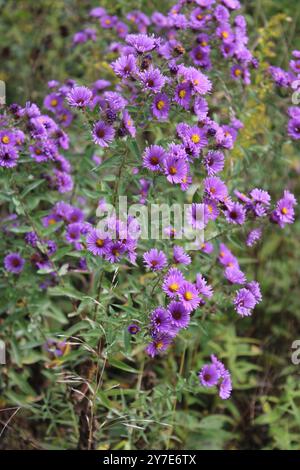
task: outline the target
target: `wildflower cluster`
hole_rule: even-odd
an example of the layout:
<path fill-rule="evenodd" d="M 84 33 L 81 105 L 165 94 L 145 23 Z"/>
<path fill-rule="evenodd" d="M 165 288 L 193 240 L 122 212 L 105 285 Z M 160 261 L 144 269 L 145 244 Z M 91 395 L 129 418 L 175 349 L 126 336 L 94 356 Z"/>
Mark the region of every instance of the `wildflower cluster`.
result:
<path fill-rule="evenodd" d="M 237 12 L 241 6 L 238 0 L 181 0 L 165 15 L 155 11 L 150 18 L 138 11 L 127 14 L 127 23 L 109 14 L 101 7 L 92 9 L 90 16 L 100 23 L 101 28 L 117 34 L 119 41 L 110 42 L 108 50 L 116 55 L 111 65 L 115 80 L 99 79 L 88 87 L 68 79 L 63 85 L 55 80 L 48 82 L 49 91 L 44 100 L 44 108 L 54 116 L 45 115 L 36 104 L 28 103 L 23 107 L 13 104 L 1 117 L 0 144 L 0 171 L 30 171 L 49 189 L 49 201 L 31 205 L 31 210 L 35 213 L 35 223 L 17 200 L 18 213 L 13 220 L 14 228 L 26 224 L 23 246 L 19 243 L 20 253 L 10 249 L 12 229 L 8 228 L 3 269 L 18 276 L 26 268 L 47 276 L 38 288 L 46 289 L 60 283 L 60 274 L 80 271 L 94 280 L 93 271 L 110 263 L 131 263 L 130 269 L 143 270 L 138 251 L 140 224 L 133 216 L 110 215 L 100 229 L 95 218 L 94 187 L 81 188 L 81 181 L 76 186 L 72 176 L 73 168 L 68 158 L 61 153 L 70 151 L 71 124 L 76 123 L 87 131 L 87 141 L 83 153 L 91 148 L 101 152 L 101 157 L 93 156 L 93 161 L 101 170 L 102 156 L 123 156 L 118 172 L 113 190 L 108 184 L 112 203 L 118 191 L 123 168 L 129 165 L 126 159 L 135 143 L 136 155 L 126 186 L 128 192 L 140 191 L 132 196 L 145 206 L 150 200 L 149 194 L 157 180 L 159 191 L 177 191 L 175 198 L 184 198 L 194 183 L 201 187 L 187 212 L 189 224 L 197 232 L 222 225 L 232 230 L 249 223 L 253 225 L 247 233 L 246 245 L 251 248 L 262 236 L 264 227 L 269 221 L 282 227 L 294 222 L 295 196 L 286 188 L 282 198 L 272 207 L 270 194 L 265 189 L 255 188 L 245 194 L 231 181 L 226 181 L 225 167 L 232 163 L 230 156 L 243 125 L 231 105 L 219 105 L 218 83 L 218 61 L 229 63 L 231 71 L 227 78 L 233 87 L 239 79 L 242 89 L 251 82 L 250 71 L 259 65 L 249 49 L 245 17 Z M 134 336 L 142 330 L 149 341 L 145 351 L 152 357 L 166 350 L 180 333 L 189 326 L 192 315 L 212 298 L 214 291 L 206 276 L 198 272 L 197 257 L 179 245 L 171 246 L 171 253 L 152 246 L 142 251 L 143 264 L 159 282 L 166 303 L 149 312 L 145 324 L 127 323 L 128 332 Z M 250 316 L 262 299 L 258 281 L 248 280 L 237 259 L 224 243 L 220 243 L 218 260 L 223 269 L 226 283 L 237 288 L 230 303 L 240 317 Z M 203 366 L 198 377 L 204 387 L 218 386 L 221 399 L 229 398 L 232 389 L 230 373 L 216 357 L 212 355 L 210 364 Z M 295 51 L 289 74 L 271 68 L 272 75 L 281 86 L 289 86 L 299 67 L 300 55 Z M 76 33 L 73 39 L 74 45 L 97 40 L 97 29 L 87 28 Z M 300 114 L 294 106 L 290 111 L 289 133 L 295 140 L 300 132 Z M 210 258 L 217 246 L 208 238 L 196 249 Z M 175 227 L 169 226 L 170 239 L 177 238 Z M 60 356 L 61 346 L 54 343 L 54 356 Z M 98 202 L 98 207 L 105 208 L 105 197 Z M 164 136 L 156 139 L 155 129 Z M 186 266 L 186 275 L 177 267 Z M 116 167 L 112 164 L 109 170 L 113 173 Z M 197 274 L 191 274 L 194 265 Z"/>

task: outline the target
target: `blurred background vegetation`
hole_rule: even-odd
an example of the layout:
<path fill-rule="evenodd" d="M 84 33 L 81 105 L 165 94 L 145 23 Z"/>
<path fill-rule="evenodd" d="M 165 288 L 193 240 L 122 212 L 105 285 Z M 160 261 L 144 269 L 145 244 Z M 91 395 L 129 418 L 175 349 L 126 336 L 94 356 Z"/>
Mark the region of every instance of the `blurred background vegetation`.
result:
<path fill-rule="evenodd" d="M 173 440 L 173 447 L 196 449 L 207 448 L 224 449 L 300 449 L 300 366 L 291 364 L 292 342 L 300 337 L 300 220 L 283 231 L 271 227 L 264 237 L 264 242 L 246 257 L 242 242 L 231 240 L 236 255 L 240 256 L 241 264 L 261 283 L 264 300 L 256 310 L 254 316 L 241 322 L 226 318 L 209 324 L 207 332 L 201 338 L 201 346 L 193 329 L 168 357 L 146 366 L 142 384 L 137 384 L 145 391 L 154 387 L 152 395 L 132 392 L 130 370 L 106 371 L 105 380 L 107 387 L 121 382 L 125 396 L 119 397 L 120 415 L 126 410 L 128 420 L 150 419 L 152 424 L 141 429 L 131 429 L 126 433 L 119 417 L 106 414 L 117 398 L 112 389 L 110 395 L 102 397 L 107 423 L 102 430 L 102 448 L 163 447 L 166 432 L 162 422 L 172 420 L 177 441 Z M 282 104 L 275 107 L 272 100 L 273 86 L 264 73 L 268 63 L 287 67 L 291 49 L 300 49 L 299 0 L 242 0 L 249 27 L 251 41 L 262 66 L 249 90 L 249 97 L 242 103 L 243 119 L 246 125 L 234 153 L 236 160 L 236 184 L 246 188 L 256 186 L 271 190 L 272 196 L 279 197 L 284 185 L 292 190 L 300 201 L 300 150 L 286 138 L 286 108 L 290 103 L 283 99 Z M 78 50 L 72 49 L 72 35 L 87 24 L 89 8 L 100 5 L 95 1 L 67 0 L 15 0 L 0 0 L 0 79 L 7 83 L 7 103 L 18 102 L 23 105 L 28 99 L 42 104 L 48 79 L 63 80 L 69 77 L 87 83 L 101 77 L 105 70 L 101 49 L 82 47 Z M 11 422 L 0 442 L 0 448 L 35 447 L 38 441 L 43 440 L 43 447 L 63 447 L 64 435 L 74 424 L 75 418 L 71 409 L 66 409 L 66 396 L 63 387 L 57 386 L 54 393 L 44 397 L 42 413 L 45 418 L 33 424 L 37 403 Z M 222 404 L 214 395 L 201 393 L 197 396 L 189 392 L 189 384 L 185 379 L 189 374 L 189 369 L 201 364 L 211 350 L 222 353 L 238 385 L 231 400 Z M 119 0 L 115 2 L 101 0 L 100 4 L 120 16 L 136 7 L 147 13 L 163 7 L 165 11 L 172 2 L 156 0 Z M 10 402 L 3 399 L 3 408 L 18 398 L 18 394 L 29 397 L 34 393 L 30 384 L 29 372 L 20 368 L 21 374 L 11 370 L 11 389 Z M 184 367 L 180 369 L 180 376 L 175 375 L 185 350 L 188 350 Z M 48 384 L 54 383 L 55 377 L 46 371 Z M 283 130 L 281 135 L 272 132 L 274 128 Z M 5 423 L 5 416 L 1 413 L 0 421 Z M 248 171 L 240 172 L 242 164 Z M 131 397 L 129 409 L 126 396 Z M 240 157 L 247 158 L 246 166 Z M 163 400 L 168 405 L 161 409 Z"/>

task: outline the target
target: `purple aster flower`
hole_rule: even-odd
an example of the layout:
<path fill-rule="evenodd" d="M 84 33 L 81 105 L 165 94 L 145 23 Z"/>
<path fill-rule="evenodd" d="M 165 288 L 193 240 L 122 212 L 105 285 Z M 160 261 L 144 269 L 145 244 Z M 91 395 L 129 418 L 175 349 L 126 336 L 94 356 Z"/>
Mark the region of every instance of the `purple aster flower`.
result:
<path fill-rule="evenodd" d="M 162 169 L 163 163 L 166 157 L 166 153 L 162 146 L 157 145 L 153 145 L 151 146 L 146 148 L 144 153 L 143 156 L 143 166 L 148 169 L 152 171 L 159 171 Z"/>
<path fill-rule="evenodd" d="M 202 245 L 201 243 L 200 250 L 203 252 L 207 254 L 211 254 L 213 252 L 214 248 L 213 244 L 210 242 L 204 242 Z"/>
<path fill-rule="evenodd" d="M 86 107 L 89 103 L 92 97 L 92 93 L 90 89 L 84 86 L 77 86 L 73 88 L 72 88 L 70 92 L 68 93 L 66 98 L 69 105 L 73 107 L 77 107 L 81 108 Z"/>
<path fill-rule="evenodd" d="M 180 264 L 189 265 L 191 262 L 191 258 L 184 250 L 181 246 L 177 246 L 177 245 L 173 247 L 173 260 L 175 264 Z"/>
<path fill-rule="evenodd" d="M 94 142 L 102 147 L 108 147 L 109 143 L 113 141 L 115 134 L 114 128 L 103 121 L 98 121 L 94 126 L 93 131 L 92 133 Z"/>
<path fill-rule="evenodd" d="M 207 70 L 211 68 L 211 63 L 210 59 L 209 50 L 201 47 L 199 44 L 198 46 L 197 46 L 191 50 L 190 55 L 195 65 L 197 65 Z"/>
<path fill-rule="evenodd" d="M 297 204 L 297 202 L 293 194 L 288 191 L 284 191 L 284 197 L 277 202 L 275 210 L 271 213 L 271 220 L 276 223 L 282 228 L 284 228 L 286 224 L 292 224 L 294 221 L 294 208 L 293 206 Z"/>
<path fill-rule="evenodd" d="M 226 219 L 229 223 L 242 225 L 245 221 L 246 217 L 246 212 L 244 208 L 240 203 L 236 202 L 232 204 L 229 204 L 228 208 L 224 211 L 226 218 Z"/>
<path fill-rule="evenodd" d="M 136 128 L 134 124 L 133 120 L 127 110 L 123 110 L 122 118 L 122 122 L 123 126 L 126 131 L 131 137 L 135 137 L 136 135 Z"/>
<path fill-rule="evenodd" d="M 152 113 L 157 119 L 161 120 L 165 120 L 168 118 L 170 107 L 170 102 L 168 96 L 164 93 L 158 93 L 154 98 L 153 102 L 151 106 Z"/>
<path fill-rule="evenodd" d="M 130 334 L 134 335 L 138 333 L 141 329 L 139 326 L 140 325 L 134 324 L 130 324 L 127 329 Z"/>
<path fill-rule="evenodd" d="M 160 251 L 154 248 L 152 249 L 151 249 L 143 255 L 144 264 L 149 268 L 154 271 L 158 271 L 163 269 L 167 264 L 167 258 L 163 251 Z"/>
<path fill-rule="evenodd" d="M 156 335 L 146 348 L 146 351 L 149 356 L 153 357 L 159 353 L 165 351 L 172 342 L 173 338 L 169 335 L 164 333 L 165 334 L 162 334 Z"/>
<path fill-rule="evenodd" d="M 106 252 L 107 249 L 111 242 L 106 233 L 96 229 L 91 229 L 88 234 L 86 240 L 87 244 L 87 248 L 93 255 L 98 256 L 103 256 Z"/>
<path fill-rule="evenodd" d="M 202 386 L 207 387 L 209 388 L 217 385 L 220 377 L 219 372 L 215 364 L 207 364 L 202 367 L 202 368 L 198 375 L 200 381 L 202 385 Z"/>
<path fill-rule="evenodd" d="M 15 274 L 19 274 L 23 269 L 25 262 L 25 260 L 17 253 L 9 253 L 4 259 L 4 266 L 7 271 Z"/>
<path fill-rule="evenodd" d="M 212 287 L 209 284 L 208 285 L 206 280 L 199 272 L 196 276 L 196 286 L 198 290 L 199 294 L 200 294 L 208 298 L 211 298 L 213 295 L 213 291 Z"/>
<path fill-rule="evenodd" d="M 173 184 L 181 183 L 185 177 L 186 177 L 188 172 L 188 168 L 186 163 L 184 160 L 175 158 L 170 156 L 166 156 L 168 157 L 164 160 L 164 171 L 168 181 Z"/>
<path fill-rule="evenodd" d="M 111 241 L 113 242 L 109 243 L 107 248 L 105 252 L 105 259 L 109 261 L 110 263 L 114 263 L 119 262 L 126 249 L 121 241 Z"/>
<path fill-rule="evenodd" d="M 202 95 L 206 94 L 210 92 L 212 88 L 212 84 L 210 80 L 200 71 L 193 67 L 185 67 L 182 63 L 179 67 L 178 72 L 179 77 L 183 77 L 183 79 L 188 81 L 191 84 L 193 91 Z"/>
<path fill-rule="evenodd" d="M 79 241 L 81 236 L 81 232 L 82 224 L 80 223 L 70 223 L 72 224 L 68 225 L 66 232 L 66 237 L 65 235 L 66 240 L 70 243 L 75 243 Z"/>
<path fill-rule="evenodd" d="M 252 281 L 246 284 L 246 288 L 252 293 L 255 298 L 256 302 L 259 303 L 262 301 L 262 296 L 259 283 L 255 281 Z"/>
<path fill-rule="evenodd" d="M 224 166 L 224 155 L 222 152 L 218 151 L 209 151 L 206 156 L 205 156 L 203 161 L 207 172 L 209 176 L 213 176 L 223 170 Z"/>
<path fill-rule="evenodd" d="M 48 256 L 50 256 L 54 254 L 57 250 L 57 245 L 55 241 L 51 240 L 47 240 L 45 243 L 47 251 Z"/>
<path fill-rule="evenodd" d="M 224 22 L 220 24 L 216 31 L 217 36 L 225 43 L 231 43 L 234 39 L 234 34 L 229 24 L 225 22 Z"/>
<path fill-rule="evenodd" d="M 224 274 L 227 280 L 232 284 L 238 284 L 242 285 L 245 284 L 246 280 L 245 274 L 237 267 L 235 266 L 230 266 L 226 268 Z"/>
<path fill-rule="evenodd" d="M 51 93 L 45 97 L 43 104 L 46 109 L 55 113 L 62 105 L 63 101 L 63 97 L 59 94 L 54 92 L 55 93 Z"/>
<path fill-rule="evenodd" d="M 6 168 L 12 168 L 16 166 L 17 165 L 17 161 L 19 157 L 18 151 L 13 147 L 11 146 L 0 144 L 0 166 Z"/>
<path fill-rule="evenodd" d="M 169 317 L 171 320 L 173 326 L 177 329 L 187 328 L 189 324 L 190 320 L 190 314 L 183 304 L 182 302 L 174 301 L 172 301 L 169 305 L 168 307 Z"/>
<path fill-rule="evenodd" d="M 246 245 L 249 247 L 251 247 L 255 245 L 257 241 L 261 238 L 262 234 L 262 230 L 261 228 L 257 228 L 250 231 L 247 237 L 246 241 Z"/>
<path fill-rule="evenodd" d="M 168 147 L 168 152 L 169 156 L 174 158 L 179 159 L 187 160 L 188 157 L 184 147 L 183 145 L 171 143 Z"/>
<path fill-rule="evenodd" d="M 171 268 L 165 278 L 162 286 L 162 290 L 166 293 L 167 296 L 171 298 L 176 297 L 182 284 L 184 281 L 184 277 L 182 273 L 176 268 Z"/>
<path fill-rule="evenodd" d="M 198 119 L 201 121 L 205 120 L 207 116 L 208 112 L 208 106 L 207 102 L 204 98 L 200 96 L 196 96 L 195 98 L 194 105 L 194 111 Z"/>
<path fill-rule="evenodd" d="M 219 395 L 221 399 L 228 399 L 231 395 L 232 389 L 232 385 L 231 378 L 230 374 L 228 370 L 226 370 L 223 376 L 219 389 Z"/>
<path fill-rule="evenodd" d="M 208 142 L 205 131 L 197 126 L 193 126 L 188 128 L 183 137 L 183 141 L 193 153 L 196 156 L 200 155 L 199 154 L 201 149 L 205 147 L 208 143 Z"/>
<path fill-rule="evenodd" d="M 184 83 L 181 83 L 175 88 L 174 101 L 185 109 L 189 109 L 191 97 L 192 89 L 191 85 L 188 83 L 182 82 Z"/>
<path fill-rule="evenodd" d="M 270 205 L 271 198 L 268 192 L 260 189 L 254 188 L 256 189 L 251 190 L 250 195 L 254 201 L 265 205 L 268 206 Z"/>
<path fill-rule="evenodd" d="M 238 261 L 237 259 L 227 247 L 225 244 L 222 243 L 220 244 L 219 261 L 223 266 L 232 267 L 234 266 L 238 268 L 239 266 Z"/>
<path fill-rule="evenodd" d="M 200 299 L 198 291 L 195 285 L 187 281 L 184 281 L 181 286 L 179 290 L 179 296 L 181 301 L 188 312 L 190 312 L 198 307 L 200 303 Z"/>
<path fill-rule="evenodd" d="M 54 170 L 54 175 L 55 177 L 54 182 L 55 186 L 58 190 L 60 193 L 64 193 L 72 191 L 73 187 L 73 182 L 72 178 L 69 174 L 61 172 L 57 170 Z"/>
<path fill-rule="evenodd" d="M 157 45 L 157 41 L 154 37 L 148 36 L 145 34 L 128 34 L 125 39 L 128 44 L 133 47 L 134 47 L 137 52 L 141 54 L 152 50 L 155 49 L 156 45 Z"/>
<path fill-rule="evenodd" d="M 166 80 L 167 79 L 163 76 L 158 68 L 153 68 L 152 66 L 147 70 L 145 71 L 140 73 L 140 79 L 143 85 L 144 90 L 147 91 L 151 91 L 154 93 L 159 93 L 165 84 Z"/>
<path fill-rule="evenodd" d="M 216 177 L 207 177 L 209 178 L 205 178 L 204 183 L 205 191 L 208 196 L 212 199 L 216 199 L 217 200 L 222 201 L 227 197 L 228 193 L 228 192 L 227 188 L 225 184 L 220 178 Z"/>
<path fill-rule="evenodd" d="M 137 65 L 135 56 L 131 54 L 130 54 L 126 56 L 122 56 L 114 62 L 112 63 L 112 67 L 115 73 L 122 78 L 127 78 L 137 73 Z"/>
<path fill-rule="evenodd" d="M 169 314 L 167 310 L 162 307 L 158 307 L 151 313 L 150 318 L 150 322 L 151 328 L 154 333 L 155 334 L 164 333 L 168 333 L 171 327 L 171 322 Z"/>
<path fill-rule="evenodd" d="M 25 235 L 25 242 L 31 246 L 34 247 L 36 247 L 37 243 L 39 240 L 37 234 L 33 231 L 29 232 L 28 231 Z"/>
<path fill-rule="evenodd" d="M 298 118 L 296 119 L 290 119 L 288 123 L 288 133 L 291 138 L 295 140 L 299 140 L 300 138 L 300 119 Z"/>
<path fill-rule="evenodd" d="M 245 316 L 249 316 L 252 314 L 252 310 L 255 306 L 257 302 L 254 296 L 250 290 L 246 288 L 243 288 L 236 292 L 236 295 L 234 301 L 235 309 L 239 315 L 243 317 Z"/>
<path fill-rule="evenodd" d="M 8 146 L 15 145 L 15 135 L 11 132 L 7 130 L 2 130 L 4 131 L 0 131 L 0 145 L 4 146 Z"/>

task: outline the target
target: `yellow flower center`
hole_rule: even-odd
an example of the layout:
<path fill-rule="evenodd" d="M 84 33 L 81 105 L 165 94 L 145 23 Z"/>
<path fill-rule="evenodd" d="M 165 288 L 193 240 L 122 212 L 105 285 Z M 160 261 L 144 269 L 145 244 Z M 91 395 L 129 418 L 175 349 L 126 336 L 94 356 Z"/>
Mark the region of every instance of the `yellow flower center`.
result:
<path fill-rule="evenodd" d="M 104 244 L 104 240 L 102 239 L 98 239 L 96 240 L 96 244 L 98 247 L 102 247 Z"/>
<path fill-rule="evenodd" d="M 183 89 L 179 91 L 179 96 L 180 98 L 184 98 L 186 95 L 186 90 Z"/>
<path fill-rule="evenodd" d="M 192 300 L 193 299 L 193 295 L 192 292 L 188 291 L 187 290 L 184 294 L 184 299 L 188 301 Z"/>
<path fill-rule="evenodd" d="M 214 194 L 216 193 L 216 189 L 213 187 L 211 187 L 210 190 L 211 193 Z"/>
<path fill-rule="evenodd" d="M 221 34 L 224 39 L 227 39 L 229 37 L 229 33 L 227 31 L 223 31 Z"/>
<path fill-rule="evenodd" d="M 155 165 L 159 163 L 159 161 L 158 157 L 154 156 L 152 158 L 151 156 L 150 162 L 151 160 L 151 164 Z"/>
<path fill-rule="evenodd" d="M 194 144 L 195 142 L 195 144 L 199 143 L 200 139 L 200 136 L 197 134 L 193 134 L 191 138 Z"/>
<path fill-rule="evenodd" d="M 105 24 L 110 25 L 111 24 L 111 20 L 110 19 L 106 19 L 105 22 Z"/>
<path fill-rule="evenodd" d="M 203 19 L 203 15 L 202 14 L 198 14 L 197 17 L 198 21 L 199 20 Z"/>
<path fill-rule="evenodd" d="M 164 342 L 160 341 L 156 343 L 156 347 L 158 350 L 162 349 L 163 345 L 163 343 Z"/>
<path fill-rule="evenodd" d="M 206 206 L 208 207 L 209 214 L 210 213 L 214 212 L 213 211 L 213 209 L 211 205 Z"/>
<path fill-rule="evenodd" d="M 205 47 L 209 44 L 205 41 L 202 41 L 201 44 L 202 47 Z"/>
<path fill-rule="evenodd" d="M 158 109 L 160 110 L 164 108 L 165 106 L 165 102 L 163 100 L 159 100 L 161 101 L 158 101 L 157 106 Z"/>
<path fill-rule="evenodd" d="M 285 207 L 284 206 L 281 210 L 282 214 L 286 215 L 288 213 L 288 209 Z"/>
<path fill-rule="evenodd" d="M 169 171 L 171 175 L 175 175 L 177 172 L 177 168 L 173 166 L 171 166 L 169 170 Z"/>
<path fill-rule="evenodd" d="M 50 103 L 52 107 L 56 107 L 58 103 L 59 102 L 55 99 L 52 99 Z"/>
<path fill-rule="evenodd" d="M 2 140 L 3 145 L 4 144 L 8 144 L 10 141 L 10 140 L 9 136 L 5 135 L 4 135 L 1 140 Z"/>
<path fill-rule="evenodd" d="M 56 224 L 56 220 L 54 218 L 50 218 L 48 221 L 49 226 L 50 225 L 52 225 Z"/>
<path fill-rule="evenodd" d="M 239 76 L 241 75 L 242 71 L 240 69 L 236 69 L 234 72 L 234 75 L 238 77 Z"/>
<path fill-rule="evenodd" d="M 177 292 L 179 288 L 179 285 L 176 283 L 171 283 L 169 287 L 170 291 L 175 292 Z"/>

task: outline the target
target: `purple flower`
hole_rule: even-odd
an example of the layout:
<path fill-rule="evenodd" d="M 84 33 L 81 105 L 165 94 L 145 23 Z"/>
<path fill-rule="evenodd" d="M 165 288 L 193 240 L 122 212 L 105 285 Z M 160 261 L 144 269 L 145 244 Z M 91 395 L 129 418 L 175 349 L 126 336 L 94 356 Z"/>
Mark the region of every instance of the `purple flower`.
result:
<path fill-rule="evenodd" d="M 225 184 L 220 178 L 216 177 L 209 177 L 204 179 L 204 186 L 206 194 L 212 199 L 216 199 L 217 200 L 222 201 L 227 197 L 228 193 L 228 192 L 227 188 Z"/>
<path fill-rule="evenodd" d="M 69 105 L 73 107 L 77 107 L 81 108 L 86 107 L 89 103 L 92 97 L 92 93 L 90 89 L 84 86 L 76 86 L 68 93 L 66 98 Z"/>
<path fill-rule="evenodd" d="M 166 256 L 163 252 L 154 248 L 152 249 L 151 249 L 143 255 L 144 263 L 147 267 L 154 271 L 158 271 L 163 269 L 167 264 L 167 260 Z"/>
<path fill-rule="evenodd" d="M 172 342 L 173 337 L 169 335 L 164 333 L 165 334 L 160 334 L 155 336 L 148 346 L 147 345 L 146 351 L 149 356 L 153 357 L 159 353 L 165 351 Z"/>
<path fill-rule="evenodd" d="M 171 319 L 172 325 L 176 328 L 185 328 L 189 325 L 190 319 L 190 315 L 188 311 L 185 307 L 182 302 L 174 301 L 173 301 L 169 304 L 168 309 L 168 311 Z"/>
<path fill-rule="evenodd" d="M 251 281 L 251 282 L 246 284 L 246 288 L 252 293 L 255 298 L 256 302 L 259 303 L 262 301 L 262 296 L 259 283 L 255 281 Z"/>
<path fill-rule="evenodd" d="M 127 78 L 137 73 L 137 68 L 136 59 L 134 55 L 130 54 L 126 56 L 122 56 L 114 62 L 112 63 L 112 67 L 115 73 L 122 78 Z"/>
<path fill-rule="evenodd" d="M 191 84 L 193 91 L 200 94 L 200 95 L 204 95 L 210 92 L 212 88 L 212 84 L 210 80 L 200 71 L 193 67 L 185 67 L 182 63 L 179 67 L 178 72 L 179 77 L 183 77 L 183 79 L 187 81 Z"/>
<path fill-rule="evenodd" d="M 158 307 L 151 313 L 150 318 L 150 323 L 151 327 L 155 334 L 162 333 L 168 333 L 170 329 L 171 325 L 171 322 L 169 314 L 167 310 L 161 307 Z"/>
<path fill-rule="evenodd" d="M 19 155 L 17 151 L 14 147 L 6 145 L 0 144 L 0 166 L 3 167 L 8 168 L 12 168 L 16 166 Z"/>
<path fill-rule="evenodd" d="M 234 266 L 230 267 L 227 267 L 225 270 L 224 274 L 226 278 L 230 283 L 235 284 L 239 284 L 243 285 L 246 281 L 246 279 L 245 275 L 238 267 Z"/>
<path fill-rule="evenodd" d="M 93 255 L 98 256 L 103 256 L 106 252 L 107 248 L 110 244 L 110 240 L 107 236 L 107 234 L 101 231 L 96 229 L 92 229 L 88 234 L 86 240 L 87 244 L 87 248 Z"/>
<path fill-rule="evenodd" d="M 73 182 L 72 178 L 69 174 L 61 172 L 57 170 L 54 170 L 54 175 L 55 177 L 54 182 L 55 186 L 58 190 L 60 193 L 64 193 L 72 191 L 73 187 Z"/>
<path fill-rule="evenodd" d="M 7 271 L 15 274 L 19 274 L 23 269 L 25 262 L 25 260 L 17 253 L 9 253 L 4 259 L 4 266 Z"/>
<path fill-rule="evenodd" d="M 207 118 L 208 110 L 208 106 L 207 102 L 204 98 L 200 96 L 196 96 L 195 98 L 194 105 L 194 111 L 198 119 L 201 121 L 205 120 L 206 116 Z"/>
<path fill-rule="evenodd" d="M 159 69 L 157 68 L 150 67 L 149 69 L 145 71 L 140 73 L 140 79 L 143 85 L 144 90 L 147 91 L 151 91 L 154 93 L 159 93 L 164 85 L 166 80 L 166 79 L 161 73 Z"/>
<path fill-rule="evenodd" d="M 245 288 L 243 288 L 236 292 L 236 295 L 234 301 L 235 309 L 239 315 L 243 317 L 245 316 L 249 316 L 252 314 L 252 310 L 255 306 L 257 302 L 254 296 L 249 289 Z"/>
<path fill-rule="evenodd" d="M 249 247 L 251 247 L 255 245 L 257 241 L 261 238 L 262 234 L 262 230 L 261 228 L 257 228 L 250 231 L 247 237 L 246 244 Z"/>
<path fill-rule="evenodd" d="M 168 96 L 164 93 L 158 93 L 154 98 L 153 102 L 151 107 L 152 113 L 157 119 L 161 120 L 165 120 L 168 118 L 170 107 L 170 102 Z"/>
<path fill-rule="evenodd" d="M 198 291 L 194 284 L 192 284 L 188 281 L 184 281 L 181 286 L 179 290 L 179 296 L 181 301 L 188 312 L 190 312 L 198 307 L 200 303 L 200 299 Z"/>
<path fill-rule="evenodd" d="M 127 110 L 123 110 L 122 121 L 124 128 L 131 137 L 135 137 L 136 133 L 136 128 L 132 119 Z"/>
<path fill-rule="evenodd" d="M 292 224 L 294 221 L 294 207 L 297 203 L 295 198 L 293 194 L 288 191 L 284 191 L 284 197 L 277 202 L 275 210 L 271 213 L 271 220 L 276 223 L 282 228 L 284 228 L 286 224 Z"/>
<path fill-rule="evenodd" d="M 207 364 L 202 367 L 202 368 L 198 375 L 201 383 L 204 387 L 208 387 L 209 388 L 217 385 L 218 382 L 220 377 L 219 372 L 217 368 L 214 364 Z"/>
<path fill-rule="evenodd" d="M 134 335 L 138 333 L 141 329 L 139 326 L 140 325 L 134 324 L 130 324 L 127 329 L 130 334 Z"/>
<path fill-rule="evenodd" d="M 25 235 L 25 242 L 31 246 L 34 247 L 36 247 L 37 243 L 39 240 L 37 234 L 33 231 L 29 232 L 28 231 Z"/>
<path fill-rule="evenodd" d="M 115 134 L 113 127 L 107 124 L 103 121 L 98 121 L 94 126 L 93 131 L 92 133 L 94 142 L 102 147 L 108 147 L 109 143 L 113 141 Z"/>
<path fill-rule="evenodd" d="M 144 153 L 143 156 L 143 166 L 148 169 L 152 171 L 160 171 L 162 168 L 163 163 L 166 156 L 165 150 L 161 146 L 157 145 L 153 145 L 151 146 L 146 148 Z"/>
<path fill-rule="evenodd" d="M 212 243 L 210 242 L 205 242 L 200 246 L 200 250 L 205 253 L 207 254 L 211 254 L 213 252 L 214 248 Z"/>
<path fill-rule="evenodd" d="M 219 388 L 219 395 L 221 399 L 228 399 L 231 395 L 232 390 L 232 386 L 231 377 L 229 371 L 226 370 L 223 377 L 222 381 Z"/>
<path fill-rule="evenodd" d="M 184 281 L 184 277 L 182 273 L 176 268 L 171 268 L 165 278 L 162 286 L 162 290 L 166 293 L 167 296 L 171 298 L 176 297 L 182 284 Z"/>
<path fill-rule="evenodd" d="M 204 158 L 203 162 L 207 172 L 209 176 L 213 176 L 223 170 L 224 166 L 224 156 L 222 152 L 218 151 L 209 151 L 205 157 Z"/>
<path fill-rule="evenodd" d="M 299 140 L 300 138 L 300 119 L 298 118 L 296 119 L 290 119 L 290 121 L 288 123 L 288 133 L 291 138 L 295 140 Z"/>
<path fill-rule="evenodd" d="M 128 34 L 125 39 L 128 44 L 135 48 L 138 53 L 143 53 L 148 52 L 152 50 L 156 47 L 157 43 L 157 41 L 154 37 L 148 36 L 145 34 Z"/>
<path fill-rule="evenodd" d="M 229 223 L 241 225 L 245 222 L 246 216 L 246 212 L 244 208 L 240 203 L 236 202 L 232 204 L 229 204 L 228 208 L 224 211 L 226 218 L 226 219 Z"/>
<path fill-rule="evenodd" d="M 199 272 L 196 276 L 196 286 L 199 293 L 200 294 L 208 298 L 211 298 L 213 294 L 213 290 L 211 286 L 209 284 L 208 285 L 206 280 Z"/>
<path fill-rule="evenodd" d="M 178 85 L 177 86 L 175 90 L 174 101 L 185 109 L 189 109 L 189 108 L 191 97 L 192 88 L 190 84 L 188 83 L 183 82 Z"/>
<path fill-rule="evenodd" d="M 109 261 L 110 263 L 114 263 L 119 262 L 126 249 L 122 242 L 118 241 L 114 241 L 114 242 L 109 243 L 107 248 L 105 252 L 105 259 Z"/>
<path fill-rule="evenodd" d="M 191 258 L 184 250 L 181 246 L 177 246 L 177 245 L 173 247 L 173 260 L 175 264 L 180 264 L 189 265 L 191 262 Z"/>
<path fill-rule="evenodd" d="M 181 183 L 187 175 L 188 169 L 187 165 L 185 161 L 181 159 L 177 159 L 173 157 L 169 156 L 164 160 L 164 171 L 168 181 L 173 184 Z"/>
<path fill-rule="evenodd" d="M 68 226 L 66 232 L 66 240 L 70 243 L 75 243 L 79 241 L 81 236 L 82 223 L 73 223 L 69 225 Z"/>
<path fill-rule="evenodd" d="M 220 244 L 219 261 L 223 266 L 232 267 L 234 266 L 238 268 L 239 266 L 237 259 L 227 247 L 225 244 L 222 243 Z"/>

